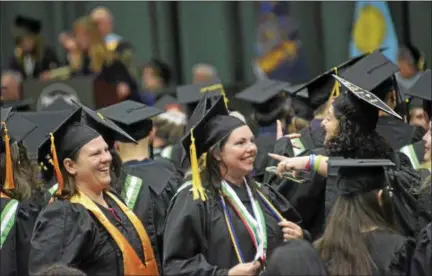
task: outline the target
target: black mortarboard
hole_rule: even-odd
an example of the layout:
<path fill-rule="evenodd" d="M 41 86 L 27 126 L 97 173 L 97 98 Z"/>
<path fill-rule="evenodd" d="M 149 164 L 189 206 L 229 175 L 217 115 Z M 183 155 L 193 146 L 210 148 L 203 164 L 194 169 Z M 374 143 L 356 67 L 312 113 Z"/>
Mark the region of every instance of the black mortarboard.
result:
<path fill-rule="evenodd" d="M 280 94 L 291 84 L 288 83 L 269 79 L 259 80 L 258 82 L 242 91 L 234 96 L 237 98 L 249 102 L 253 104 L 263 104 Z"/>
<path fill-rule="evenodd" d="M 156 101 L 154 105 L 155 107 L 160 109 L 162 110 L 166 110 L 172 105 L 180 105 L 176 98 L 172 96 L 168 95 L 164 95 L 157 100 Z"/>
<path fill-rule="evenodd" d="M 209 150 L 213 146 L 237 128 L 245 125 L 245 123 L 239 119 L 231 115 L 230 117 L 222 96 L 219 96 L 211 107 L 211 108 L 207 110 L 203 116 L 194 118 L 189 123 L 191 128 L 182 140 L 182 144 L 188 154 L 190 160 L 192 172 L 192 181 L 194 194 L 194 198 L 200 198 L 205 201 L 205 193 L 202 186 L 199 174 L 198 159 L 201 155 Z M 199 107 L 207 105 L 209 95 L 205 95 L 198 104 L 197 108 L 205 110 L 207 109 Z"/>
<path fill-rule="evenodd" d="M 57 142 L 58 135 L 62 135 L 62 130 L 69 125 L 75 122 L 79 122 L 81 120 L 80 109 L 78 108 L 74 110 L 51 111 L 31 112 L 20 113 L 20 115 L 38 126 L 36 130 L 26 137 L 23 142 L 31 156 L 38 159 L 38 162 L 42 162 L 47 163 L 46 157 L 50 152 L 50 133 L 53 133 L 56 144 Z"/>
<path fill-rule="evenodd" d="M 73 100 L 71 101 L 81 108 L 85 119 L 85 123 L 95 130 L 100 133 L 107 143 L 111 146 L 112 142 L 120 137 L 126 141 L 130 141 L 131 142 L 136 143 L 136 140 L 134 139 L 126 132 L 109 119 L 104 117 L 103 115 L 98 112 L 93 110 L 82 104 Z"/>
<path fill-rule="evenodd" d="M 365 193 L 374 190 L 381 189 L 390 184 L 386 183 L 385 168 L 392 167 L 396 165 L 389 160 L 383 159 L 354 159 L 330 158 L 328 160 L 329 171 L 331 170 L 333 173 L 337 171 L 337 187 L 343 196 L 356 195 L 354 194 Z"/>
<path fill-rule="evenodd" d="M 393 75 L 399 71 L 399 67 L 395 64 L 379 51 L 376 51 L 357 62 L 339 75 L 343 78 L 356 85 L 377 95 L 382 100 L 384 100 L 387 93 L 391 91 L 392 85 L 395 85 L 392 79 Z"/>
<path fill-rule="evenodd" d="M 236 95 L 237 98 L 251 103 L 254 109 L 254 116 L 258 123 L 263 126 L 273 124 L 275 120 L 279 118 L 284 110 L 288 109 L 291 104 L 291 98 L 288 98 L 286 88 L 291 85 L 288 83 L 275 80 L 264 79 L 247 88 Z"/>
<path fill-rule="evenodd" d="M 29 99 L 25 100 L 21 100 L 7 101 L 2 101 L 1 106 L 5 108 L 11 107 L 13 111 L 29 111 L 31 110 L 31 106 L 33 103 L 33 101 Z"/>
<path fill-rule="evenodd" d="M 305 93 L 306 88 L 309 99 L 310 105 L 314 108 L 318 107 L 325 103 L 333 93 L 332 88 L 335 88 L 335 83 L 331 75 L 337 73 L 338 75 L 340 74 L 349 67 L 363 59 L 368 54 L 364 54 L 357 57 L 355 57 L 325 72 L 314 78 L 308 82 L 303 85 L 292 88 L 287 89 L 294 95 L 301 92 Z"/>
<path fill-rule="evenodd" d="M 432 71 L 429 69 L 422 73 L 422 74 L 413 86 L 405 91 L 405 94 L 409 95 L 418 99 L 423 100 L 422 106 L 425 111 L 429 114 L 429 117 L 432 117 Z M 414 100 L 414 105 L 417 106 L 414 99 L 410 100 L 410 106 L 412 106 Z"/>
<path fill-rule="evenodd" d="M 392 109 L 382 101 L 379 97 L 372 93 L 336 75 L 332 76 L 340 83 L 350 92 L 349 94 L 353 95 L 357 98 L 377 108 L 378 109 L 383 111 L 393 116 L 402 120 L 401 116 L 399 115 Z"/>
<path fill-rule="evenodd" d="M 41 30 L 41 22 L 32 18 L 26 17 L 20 15 L 15 18 L 15 26 L 18 30 L 17 29 L 18 34 L 28 34 L 26 33 L 35 34 L 39 34 Z"/>
<path fill-rule="evenodd" d="M 147 106 L 143 104 L 133 101 L 127 100 L 122 102 L 103 108 L 97 111 L 105 117 L 113 121 L 124 130 L 137 141 L 147 137 L 151 131 L 153 126 L 151 118 L 160 114 L 164 112 L 156 107 Z M 120 137 L 118 141 L 124 141 L 124 137 Z M 124 142 L 130 142 L 129 139 Z"/>
<path fill-rule="evenodd" d="M 7 108 L 5 108 L 1 107 L 0 118 L 1 121 L 4 122 L 6 121 L 12 110 L 12 108 L 11 107 Z M 3 125 L 1 125 L 0 127 L 0 131 L 2 129 Z"/>
<path fill-rule="evenodd" d="M 18 143 L 23 141 L 27 137 L 37 129 L 37 125 L 28 120 L 19 113 L 13 112 L 7 117 L 6 122 L 6 123 L 8 130 L 9 135 L 12 140 L 13 141 L 18 142 Z"/>
<path fill-rule="evenodd" d="M 418 98 L 428 101 L 432 101 L 432 69 L 427 69 L 429 70 L 424 71 L 419 78 L 410 89 L 406 89 L 405 94 Z"/>
<path fill-rule="evenodd" d="M 177 99 L 180 104 L 190 104 L 199 102 L 205 93 L 210 93 L 211 96 L 216 96 L 225 95 L 223 84 L 218 80 L 216 81 L 208 82 L 181 86 L 177 88 Z"/>

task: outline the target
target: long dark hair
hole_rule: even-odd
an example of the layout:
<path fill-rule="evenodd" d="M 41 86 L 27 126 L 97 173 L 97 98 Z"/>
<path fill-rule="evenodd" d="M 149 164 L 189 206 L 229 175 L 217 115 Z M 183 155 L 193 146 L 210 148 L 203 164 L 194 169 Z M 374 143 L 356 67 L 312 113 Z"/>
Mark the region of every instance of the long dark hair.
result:
<path fill-rule="evenodd" d="M 380 205 L 377 196 L 377 190 L 350 196 L 340 196 L 337 200 L 331 212 L 327 226 L 323 235 L 315 244 L 319 252 L 321 257 L 327 264 L 328 271 L 330 275 L 371 275 L 372 265 L 372 260 L 369 251 L 371 245 L 370 238 L 367 232 L 373 229 L 382 230 L 393 232 L 395 228 L 391 198 L 388 188 L 384 188 L 382 195 L 382 204 Z"/>
<path fill-rule="evenodd" d="M 25 149 L 23 145 L 16 143 L 11 143 L 10 147 L 11 149 L 11 154 L 13 170 L 13 175 L 15 186 L 14 190 L 7 190 L 3 189 L 6 176 L 6 156 L 4 152 L 0 154 L 1 167 L 0 176 L 1 190 L 7 195 L 12 198 L 16 199 L 20 201 L 30 199 L 32 192 L 32 188 L 35 182 L 35 175 L 33 167 L 28 157 Z"/>
<path fill-rule="evenodd" d="M 339 123 L 339 130 L 337 134 L 326 142 L 324 146 L 327 152 L 328 156 L 338 156 L 348 158 L 360 158 L 371 159 L 375 158 L 390 159 L 393 151 L 388 142 L 374 130 L 378 120 L 378 112 L 376 108 L 352 98 L 349 95 L 343 94 L 333 101 L 334 114 Z"/>

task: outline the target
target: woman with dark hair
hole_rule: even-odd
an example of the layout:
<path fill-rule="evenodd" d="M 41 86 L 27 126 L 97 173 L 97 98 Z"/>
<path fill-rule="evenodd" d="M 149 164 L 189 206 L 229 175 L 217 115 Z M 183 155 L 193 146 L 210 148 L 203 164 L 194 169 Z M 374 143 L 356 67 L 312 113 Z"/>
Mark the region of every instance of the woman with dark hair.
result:
<path fill-rule="evenodd" d="M 293 208 L 281 197 L 266 186 L 259 186 L 250 176 L 257 150 L 251 130 L 244 122 L 233 116 L 229 116 L 223 98 L 219 97 L 213 105 L 191 124 L 192 128 L 182 141 L 184 147 L 188 149 L 193 179 L 179 188 L 178 193 L 174 198 L 167 219 L 164 237 L 164 256 L 163 267 L 165 275 L 254 275 L 265 268 L 266 257 L 271 255 L 274 249 L 285 240 L 301 238 L 308 235 L 296 224 L 301 220 Z M 207 105 L 208 96 L 204 96 L 197 106 L 197 110 Z M 199 161 L 200 156 L 204 162 L 200 172 Z"/>
<path fill-rule="evenodd" d="M 21 143 L 22 138 L 34 129 L 33 125 L 29 122 L 21 121 L 20 129 L 15 129 L 19 126 L 14 125 L 12 129 L 8 129 L 7 125 L 8 121 L 9 110 L 1 109 L 1 116 L 2 122 L 0 130 L 1 131 L 0 148 L 0 178 L 1 236 L 0 246 L 1 258 L 1 264 L 0 269 L 1 275 L 28 275 L 28 255 L 30 243 L 30 239 L 36 217 L 39 211 L 38 207 L 31 204 L 30 200 L 32 193 L 32 187 L 34 183 L 33 170 L 24 147 Z"/>
<path fill-rule="evenodd" d="M 43 77 L 46 72 L 59 66 L 58 58 L 53 50 L 44 46 L 42 35 L 40 34 L 41 28 L 41 22 L 32 18 L 17 16 L 15 20 L 15 28 L 14 33 L 16 44 L 14 54 L 9 61 L 9 68 L 20 72 L 24 79 L 29 78 L 36 78 Z"/>
<path fill-rule="evenodd" d="M 317 276 L 326 276 L 327 274 L 326 268 L 317 251 L 308 241 L 302 240 L 293 240 L 288 242 L 276 249 L 269 261 L 264 275 L 273 276 L 302 276 L 300 275 L 308 276 L 312 275 Z"/>
<path fill-rule="evenodd" d="M 51 151 L 56 177 L 58 181 L 58 188 L 55 194 L 55 200 L 46 207 L 40 214 L 36 222 L 32 237 L 30 251 L 29 270 L 32 274 L 38 272 L 42 268 L 57 263 L 62 263 L 79 269 L 90 275 L 159 275 L 158 270 L 147 232 L 140 221 L 114 193 L 110 192 L 111 178 L 111 166 L 112 158 L 107 144 L 98 132 L 86 125 L 69 120 L 65 120 L 61 124 L 54 127 L 51 135 L 47 136 L 40 150 L 47 153 Z M 113 125 L 111 121 L 100 118 L 100 122 L 109 125 Z"/>
<path fill-rule="evenodd" d="M 340 192 L 336 189 L 335 176 L 333 172 L 327 172 L 327 168 L 324 155 L 348 158 L 377 159 L 390 159 L 399 165 L 396 171 L 398 180 L 405 181 L 398 186 L 408 190 L 412 187 L 405 187 L 406 182 L 414 186 L 420 181 L 418 174 L 411 167 L 408 159 L 401 153 L 396 154 L 386 142 L 376 131 L 377 122 L 379 117 L 378 112 L 380 110 L 396 117 L 401 118 L 393 110 L 381 101 L 373 94 L 341 78 L 337 77 L 338 80 L 347 90 L 334 100 L 328 112 L 327 117 L 323 120 L 322 124 L 325 131 L 324 146 L 326 152 L 322 155 L 314 155 L 292 158 L 287 158 L 276 155 L 271 156 L 282 162 L 278 164 L 278 173 L 293 169 L 298 170 L 317 171 L 319 175 L 326 178 L 323 187 L 325 205 L 323 217 L 328 218 L 335 201 Z M 399 227 L 405 227 L 406 233 L 410 235 L 414 235 L 415 231 L 409 222 L 412 218 L 403 214 L 398 212 L 399 217 L 398 222 L 404 224 Z M 316 181 L 312 177 L 312 185 Z M 402 208 L 406 207 L 398 206 Z"/>
<path fill-rule="evenodd" d="M 337 176 L 337 189 L 341 192 L 333 207 L 329 220 L 323 235 L 315 244 L 322 258 L 326 263 L 329 275 L 407 275 L 409 270 L 409 263 L 414 245 L 414 241 L 406 238 L 397 233 L 395 223 L 392 205 L 392 190 L 388 184 L 385 166 L 395 165 L 387 160 L 328 159 L 328 166 L 335 170 L 339 169 Z"/>

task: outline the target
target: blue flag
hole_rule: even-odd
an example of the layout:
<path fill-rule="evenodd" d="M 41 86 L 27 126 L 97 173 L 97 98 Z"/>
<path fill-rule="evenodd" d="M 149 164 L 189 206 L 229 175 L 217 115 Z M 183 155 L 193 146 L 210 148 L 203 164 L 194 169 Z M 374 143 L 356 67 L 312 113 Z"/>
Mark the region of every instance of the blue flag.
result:
<path fill-rule="evenodd" d="M 365 53 L 371 52 L 381 48 L 386 48 L 386 50 L 382 53 L 388 58 L 395 63 L 397 63 L 398 41 L 388 5 L 386 1 L 357 1 L 355 5 L 354 18 L 352 30 L 352 35 L 350 43 L 350 57 L 355 57 Z"/>
<path fill-rule="evenodd" d="M 296 22 L 289 14 L 289 2 L 285 1 L 260 1 L 259 12 L 259 21 L 257 39 L 257 57 L 254 63 L 255 72 L 258 78 L 267 78 L 294 83 L 302 82 L 308 79 L 307 73 L 306 64 Z"/>

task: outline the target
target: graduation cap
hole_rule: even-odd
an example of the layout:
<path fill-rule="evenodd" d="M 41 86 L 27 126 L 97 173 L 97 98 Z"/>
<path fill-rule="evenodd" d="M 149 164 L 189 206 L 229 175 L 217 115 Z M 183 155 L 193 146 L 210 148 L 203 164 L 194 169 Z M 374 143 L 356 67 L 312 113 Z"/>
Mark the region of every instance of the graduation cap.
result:
<path fill-rule="evenodd" d="M 402 117 L 398 114 L 391 108 L 387 105 L 376 95 L 350 82 L 338 76 L 334 75 L 332 76 L 347 89 L 350 93 L 350 94 L 355 96 L 356 98 L 373 106 L 380 110 L 381 110 L 393 116 L 402 120 Z"/>
<path fill-rule="evenodd" d="M 15 114 L 11 114 L 11 108 L 1 109 L 1 110 L 1 122 L 0 129 L 1 133 L 0 142 L 0 153 L 5 153 L 5 167 L 6 174 L 3 188 L 6 190 L 10 190 L 15 188 L 14 180 L 13 175 L 13 165 L 10 146 L 10 141 L 20 142 L 30 133 L 37 127 L 33 124 L 22 118 L 18 118 Z"/>
<path fill-rule="evenodd" d="M 206 200 L 206 196 L 200 180 L 199 171 L 198 159 L 213 146 L 235 129 L 245 125 L 245 123 L 239 119 L 231 115 L 230 117 L 222 96 L 219 96 L 211 107 L 202 116 L 198 116 L 191 121 L 190 122 L 191 128 L 182 139 L 182 144 L 188 155 L 191 164 L 193 191 L 194 199 Z M 206 95 L 198 104 L 197 108 L 199 108 L 206 105 L 208 95 Z M 204 106 L 203 110 L 207 110 Z"/>
<path fill-rule="evenodd" d="M 15 19 L 15 21 L 16 35 L 25 34 L 39 34 L 41 30 L 41 22 L 38 20 L 31 18 L 18 15 Z"/>
<path fill-rule="evenodd" d="M 411 88 L 404 90 L 404 94 L 415 97 L 409 102 L 410 106 L 421 107 L 429 114 L 429 117 L 431 117 L 432 111 L 432 72 L 429 68 L 428 70 L 424 71 L 419 78 L 414 84 Z M 422 105 L 417 101 L 423 100 Z"/>
<path fill-rule="evenodd" d="M 226 97 L 225 91 L 222 82 L 218 80 L 214 81 L 196 84 L 187 85 L 181 86 L 177 88 L 177 99 L 180 104 L 191 104 L 196 103 L 200 101 L 204 94 L 208 93 L 213 96 L 217 96 L 222 95 L 224 98 L 225 104 L 228 105 L 228 100 Z"/>
<path fill-rule="evenodd" d="M 291 85 L 289 83 L 268 79 L 263 79 L 242 91 L 235 96 L 237 98 L 251 103 L 254 109 L 254 116 L 260 125 L 265 125 L 272 124 L 280 115 L 282 111 L 286 109 L 285 107 L 291 105 L 291 98 L 287 97 L 286 87 Z"/>
<path fill-rule="evenodd" d="M 293 88 L 288 88 L 288 91 L 295 95 L 299 93 L 306 93 L 306 88 L 310 103 L 313 108 L 317 108 L 326 102 L 330 98 L 334 97 L 339 96 L 339 85 L 335 82 L 331 76 L 333 74 L 340 74 L 349 67 L 358 62 L 369 54 L 364 54 L 353 58 L 321 74 L 304 84 Z"/>
<path fill-rule="evenodd" d="M 336 172 L 337 170 L 337 187 L 343 196 L 348 196 L 371 191 L 381 189 L 388 185 L 386 182 L 385 172 L 386 168 L 395 167 L 395 164 L 389 160 L 383 159 L 355 159 L 333 158 L 329 158 L 328 161 L 329 170 Z"/>
<path fill-rule="evenodd" d="M 395 64 L 379 51 L 376 51 L 371 54 L 366 56 L 344 71 L 339 74 L 341 77 L 356 85 L 377 95 L 382 100 L 384 100 L 387 94 L 395 83 L 393 79 L 394 74 L 399 71 L 399 67 Z"/>
<path fill-rule="evenodd" d="M 70 100 L 75 104 L 82 109 L 84 120 L 89 126 L 99 132 L 108 144 L 111 146 L 115 139 L 122 139 L 125 141 L 136 143 L 136 140 L 133 138 L 126 132 L 112 121 L 110 119 L 106 118 L 100 113 L 78 102 Z"/>
<path fill-rule="evenodd" d="M 147 106 L 141 103 L 129 100 L 128 100 L 103 108 L 97 111 L 105 117 L 113 121 L 124 130 L 133 137 L 137 141 L 147 137 L 151 131 L 153 126 L 151 118 L 152 118 L 164 112 L 156 107 Z M 120 141 L 124 141 L 124 137 L 120 137 Z M 125 142 L 131 142 L 128 138 Z"/>

